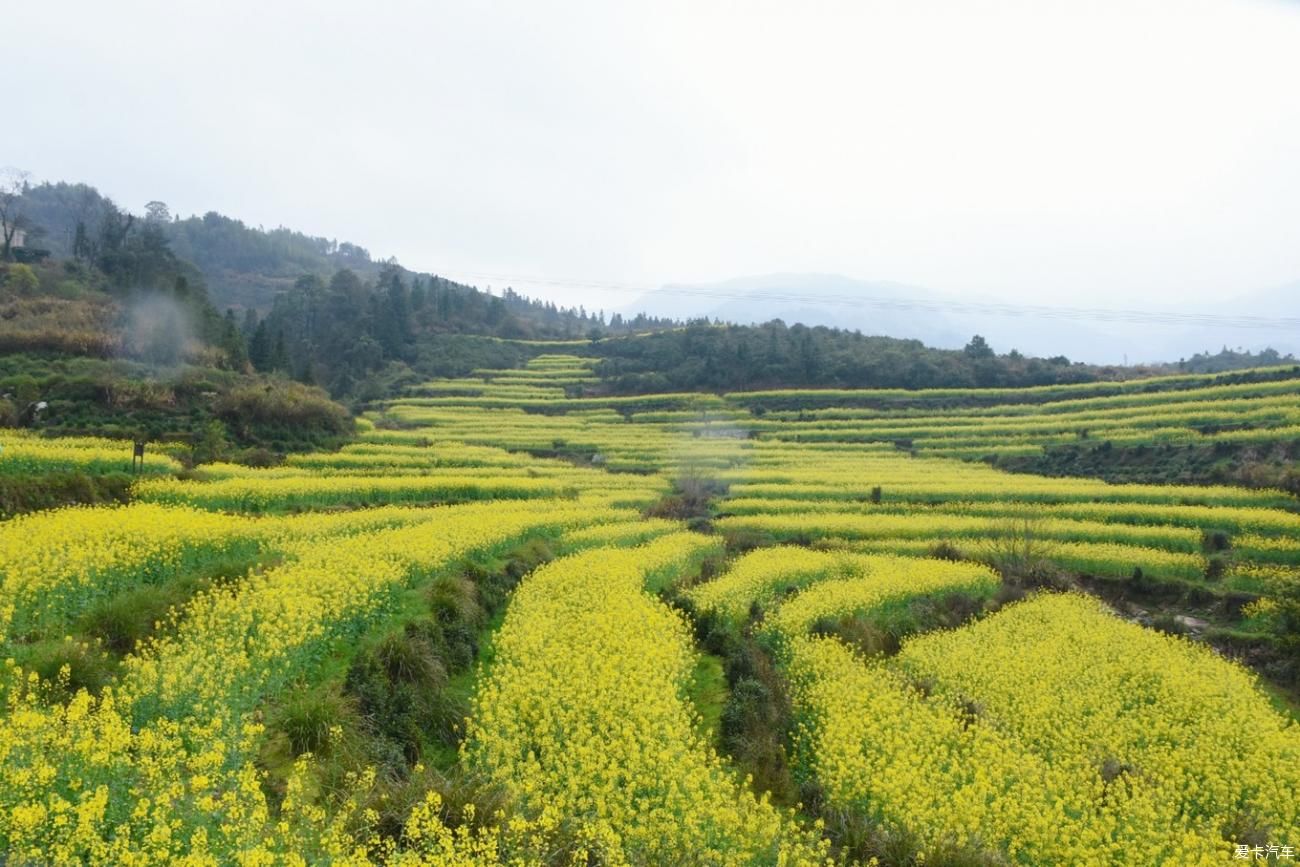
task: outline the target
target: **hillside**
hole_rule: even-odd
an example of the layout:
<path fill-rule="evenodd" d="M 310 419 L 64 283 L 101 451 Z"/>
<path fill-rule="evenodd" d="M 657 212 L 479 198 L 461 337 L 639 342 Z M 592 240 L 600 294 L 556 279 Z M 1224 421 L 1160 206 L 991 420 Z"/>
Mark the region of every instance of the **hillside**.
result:
<path fill-rule="evenodd" d="M 192 264 L 203 275 L 215 307 L 222 310 L 269 312 L 280 298 L 306 277 L 327 281 L 340 270 L 350 270 L 364 283 L 377 283 L 385 273 L 394 273 L 413 289 L 419 285 L 431 294 L 438 290 L 469 299 L 447 325 L 450 330 L 469 330 L 511 337 L 553 338 L 584 337 L 598 322 L 594 314 L 580 309 L 564 309 L 507 292 L 494 305 L 487 293 L 431 275 L 409 271 L 394 262 L 374 259 L 366 248 L 285 228 L 263 229 L 214 212 L 184 218 L 172 214 L 165 203 L 156 201 L 147 204 L 143 218 L 159 229 L 176 258 Z M 31 239 L 59 259 L 94 258 L 104 226 L 120 221 L 128 212 L 92 186 L 83 183 L 49 182 L 27 187 L 18 205 L 26 221 L 35 229 Z M 625 327 L 643 330 L 657 323 L 644 320 Z M 605 329 L 621 327 L 605 323 Z"/>
<path fill-rule="evenodd" d="M 137 218 L 88 185 L 47 183 L 26 188 L 19 203 L 33 239 L 50 251 L 35 294 L 58 295 L 61 267 L 78 286 L 94 271 L 119 292 L 133 291 L 137 285 L 174 291 L 181 278 L 202 299 L 195 308 L 204 341 L 222 348 L 231 369 L 248 362 L 256 372 L 281 374 L 356 404 L 386 396 L 423 377 L 462 376 L 475 368 L 517 366 L 544 349 L 538 341 L 586 341 L 577 351 L 601 359 L 596 389 L 633 393 L 668 389 L 720 391 L 737 387 L 1038 385 L 1126 376 L 1133 372 L 995 353 L 980 340 L 961 350 L 933 350 L 922 343 L 773 321 L 765 325 L 716 328 L 706 322 L 637 315 L 607 317 L 526 298 L 507 288 L 499 296 L 373 259 L 362 247 L 284 229 L 256 229 L 217 213 L 179 219 L 156 200 Z M 98 345 L 77 319 L 103 317 L 101 299 L 86 298 L 43 301 L 40 313 L 27 301 L 25 334 L 42 327 L 48 350 L 113 356 L 117 337 Z M 123 251 L 145 251 L 160 263 L 152 274 L 137 261 L 120 261 Z M 9 340 L 16 349 L 23 340 L 13 333 Z"/>
<path fill-rule="evenodd" d="M 233 317 L 222 317 L 210 303 L 201 272 L 173 255 L 155 225 L 122 220 L 114 244 L 100 248 L 93 258 L 0 263 L 0 426 L 48 436 L 116 437 L 124 441 L 108 475 L 88 476 L 74 468 L 32 473 L 10 463 L 0 474 L 0 514 L 65 503 L 124 498 L 130 485 L 131 441 L 146 442 L 148 451 L 163 449 L 189 464 L 228 456 L 265 464 L 284 452 L 335 445 L 353 434 L 351 414 L 321 390 L 286 378 L 258 373 L 249 364 L 244 340 Z"/>
<path fill-rule="evenodd" d="M 320 387 L 354 406 L 390 395 L 421 378 L 465 375 L 476 368 L 518 366 L 557 341 L 579 341 L 567 350 L 600 360 L 589 393 L 818 387 L 845 388 L 1019 387 L 1121 379 L 1172 370 L 1223 370 L 1285 360 L 1277 354 L 1221 353 L 1173 366 L 1122 367 L 1071 363 L 1065 355 L 1038 358 L 976 338 L 961 338 L 942 313 L 914 308 L 942 300 L 910 287 L 822 277 L 812 285 L 835 288 L 846 298 L 864 290 L 913 306 L 875 310 L 861 331 L 815 323 L 851 324 L 854 318 L 808 313 L 812 324 L 759 321 L 782 309 L 773 300 L 807 281 L 796 274 L 757 283 L 758 300 L 748 282 L 720 287 L 735 297 L 720 312 L 743 324 L 724 325 L 696 316 L 719 298 L 712 291 L 697 297 L 686 286 L 651 305 L 662 314 L 600 314 L 527 298 L 508 288 L 498 295 L 373 259 L 365 248 L 284 228 L 264 230 L 215 213 L 181 219 L 159 202 L 150 202 L 142 216 L 133 215 L 85 184 L 47 183 L 26 188 L 19 203 L 30 231 L 28 257 L 41 245 L 74 285 L 91 268 L 121 292 L 137 285 L 175 289 L 181 280 L 205 298 L 195 309 L 204 341 L 222 349 L 237 369 L 246 357 L 253 370 Z M 52 350 L 107 355 L 119 350 L 94 343 L 96 303 L 26 302 L 24 317 Z M 67 282 L 46 271 L 40 278 L 43 293 Z"/>
<path fill-rule="evenodd" d="M 165 455 L 152 455 L 123 507 L 51 511 L 0 522 L 7 604 L 0 606 L 1 691 L 10 699 L 0 713 L 0 847 L 38 863 L 43 851 L 147 853 L 151 858 L 328 862 L 341 850 L 361 865 L 643 863 L 716 863 L 1077 864 L 1079 850 L 1116 852 L 1105 864 L 1222 863 L 1244 839 L 1300 829 L 1295 766 L 1300 669 L 1298 500 L 1280 491 L 1196 484 L 1121 484 L 1005 472 L 977 460 L 988 453 L 1038 454 L 1080 434 L 1134 447 L 1297 438 L 1300 370 L 1291 368 L 1028 388 L 818 389 L 576 396 L 599 381 L 592 358 L 545 352 L 525 364 L 418 383 L 364 415 L 354 442 L 259 469 L 218 460 L 187 471 Z M 119 443 L 3 434 L 7 463 L 103 476 Z M 74 804 L 108 804 L 77 825 L 28 822 L 34 774 Z M 1240 767 L 1265 767 L 1278 786 L 1261 788 Z"/>

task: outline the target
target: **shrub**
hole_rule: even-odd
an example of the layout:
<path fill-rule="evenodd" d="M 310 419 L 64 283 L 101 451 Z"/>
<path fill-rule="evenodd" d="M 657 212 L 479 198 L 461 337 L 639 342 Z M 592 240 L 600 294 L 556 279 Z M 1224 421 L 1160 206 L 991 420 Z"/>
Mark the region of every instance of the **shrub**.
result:
<path fill-rule="evenodd" d="M 350 432 L 354 426 L 346 409 L 331 400 L 324 391 L 287 380 L 272 380 L 264 383 L 239 386 L 228 391 L 217 400 L 214 409 L 219 416 L 235 425 L 262 424 L 286 425 L 341 436 Z"/>
<path fill-rule="evenodd" d="M 440 657 L 439 650 L 442 640 L 441 631 L 437 624 L 426 619 L 408 624 L 401 633 L 391 634 L 383 638 L 373 652 L 376 659 L 389 681 L 393 683 L 419 684 L 424 687 L 438 689 L 445 685 L 447 676 L 446 668 Z"/>
<path fill-rule="evenodd" d="M 476 624 L 481 622 L 482 612 L 479 603 L 479 593 L 473 582 L 463 575 L 451 574 L 444 574 L 436 577 L 425 592 L 429 609 L 435 619 L 442 624 L 452 624 L 462 622 Z"/>
<path fill-rule="evenodd" d="M 68 699 L 83 689 L 96 696 L 113 681 L 116 670 L 116 663 L 105 650 L 94 644 L 69 638 L 61 639 L 38 643 L 29 647 L 22 662 L 27 669 L 34 672 L 57 693 Z"/>
<path fill-rule="evenodd" d="M 759 548 L 771 546 L 775 543 L 775 538 L 771 533 L 761 530 L 740 527 L 726 529 L 722 534 L 726 548 L 729 554 L 736 555 L 742 554 Z"/>
<path fill-rule="evenodd" d="M 927 555 L 933 558 L 951 561 L 961 561 L 966 559 L 965 553 L 956 545 L 949 541 L 945 540 L 937 543 L 931 546 Z"/>
<path fill-rule="evenodd" d="M 671 492 L 660 500 L 645 510 L 645 517 L 687 521 L 706 521 L 711 515 L 711 504 L 713 499 L 726 493 L 728 485 L 716 479 L 692 470 L 688 470 L 676 478 Z"/>
<path fill-rule="evenodd" d="M 234 455 L 235 462 L 254 468 L 266 468 L 279 465 L 282 461 L 281 457 L 267 448 L 261 447 L 253 447 L 242 451 Z"/>
<path fill-rule="evenodd" d="M 1224 530 L 1212 529 L 1207 529 L 1202 531 L 1202 547 L 1207 552 L 1221 552 L 1231 549 L 1231 538 L 1229 533 Z"/>
<path fill-rule="evenodd" d="M 157 587 L 143 587 L 127 591 L 95 603 L 81 618 L 81 628 L 89 635 L 99 638 L 108 649 L 121 656 L 133 651 L 140 641 L 152 634 L 155 624 L 164 617 L 171 605 L 171 599 Z"/>
<path fill-rule="evenodd" d="M 275 712 L 271 727 L 286 736 L 292 754 L 296 757 L 308 752 L 322 756 L 329 755 L 335 733 L 356 725 L 356 709 L 350 699 L 329 688 L 304 688 L 291 691 Z"/>
<path fill-rule="evenodd" d="M 355 701 L 366 722 L 366 727 L 381 744 L 386 741 L 411 764 L 421 756 L 426 733 L 444 734 L 448 726 L 445 692 L 448 676 L 443 629 L 433 618 L 422 618 L 382 637 L 374 647 L 361 650 L 346 674 L 344 689 Z"/>
<path fill-rule="evenodd" d="M 988 563 L 1000 572 L 1004 580 L 1024 580 L 1039 581 L 1050 578 L 1055 571 L 1051 560 L 1055 546 L 1042 530 L 1043 520 L 1030 516 L 1007 518 L 1003 521 L 998 533 L 984 544 L 984 554 Z"/>
<path fill-rule="evenodd" d="M 18 263 L 9 265 L 7 269 L 4 285 L 6 289 L 20 295 L 30 295 L 39 289 L 40 281 L 33 269 L 27 264 Z"/>
<path fill-rule="evenodd" d="M 875 622 L 868 616 L 849 616 L 837 622 L 824 618 L 815 623 L 813 629 L 814 634 L 825 636 L 836 636 L 865 656 L 893 656 L 901 649 L 901 643 L 898 636 Z"/>

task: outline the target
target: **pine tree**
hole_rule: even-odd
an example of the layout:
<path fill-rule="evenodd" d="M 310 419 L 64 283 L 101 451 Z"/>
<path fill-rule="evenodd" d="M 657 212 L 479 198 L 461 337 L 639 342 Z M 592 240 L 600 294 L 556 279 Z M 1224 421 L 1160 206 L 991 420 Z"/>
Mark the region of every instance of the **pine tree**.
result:
<path fill-rule="evenodd" d="M 228 365 L 235 370 L 244 370 L 247 366 L 249 361 L 247 347 L 243 336 L 241 332 L 233 309 L 227 309 L 224 319 L 221 337 L 221 347 L 225 351 Z"/>

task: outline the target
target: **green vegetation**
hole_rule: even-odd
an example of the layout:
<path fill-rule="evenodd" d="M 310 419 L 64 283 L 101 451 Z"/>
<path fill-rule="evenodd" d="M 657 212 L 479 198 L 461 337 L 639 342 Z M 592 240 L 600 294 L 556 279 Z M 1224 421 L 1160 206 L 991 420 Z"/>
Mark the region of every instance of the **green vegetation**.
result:
<path fill-rule="evenodd" d="M 0 518 L 72 504 L 101 504 L 128 502 L 133 477 L 127 473 L 93 474 L 80 471 L 69 471 L 16 476 L 0 473 Z"/>
<path fill-rule="evenodd" d="M 979 337 L 956 353 L 827 329 L 626 321 L 483 292 L 373 259 L 362 249 L 281 229 L 265 232 L 214 214 L 177 221 L 157 202 L 138 220 L 88 189 L 48 184 L 24 195 L 53 255 L 5 250 L 0 302 L 0 645 L 0 848 L 24 863 L 175 862 L 518 864 L 845 863 L 973 865 L 1219 863 L 1239 845 L 1300 832 L 1294 756 L 1300 755 L 1300 486 L 1300 367 L 1276 355 L 1203 357 L 1148 373 L 997 354 Z M 139 469 L 129 455 L 138 439 L 150 441 Z"/>

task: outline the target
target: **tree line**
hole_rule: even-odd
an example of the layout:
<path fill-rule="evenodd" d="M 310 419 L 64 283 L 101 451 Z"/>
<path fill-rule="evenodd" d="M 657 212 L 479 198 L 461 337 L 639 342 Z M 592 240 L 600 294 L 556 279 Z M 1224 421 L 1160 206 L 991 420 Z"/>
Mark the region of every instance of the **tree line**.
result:
<path fill-rule="evenodd" d="M 1002 387 L 1083 382 L 1111 376 L 1117 371 L 1069 361 L 1064 357 L 1045 359 L 1024 356 L 1014 350 L 1000 355 L 978 334 L 961 350 L 934 349 L 914 340 L 875 336 L 821 326 L 812 327 L 775 320 L 758 326 L 719 325 L 700 321 L 682 328 L 631 339 L 612 339 L 593 346 L 592 351 L 603 357 L 596 369 L 613 391 L 624 393 L 688 390 L 722 391 L 804 387 L 851 388 Z"/>

